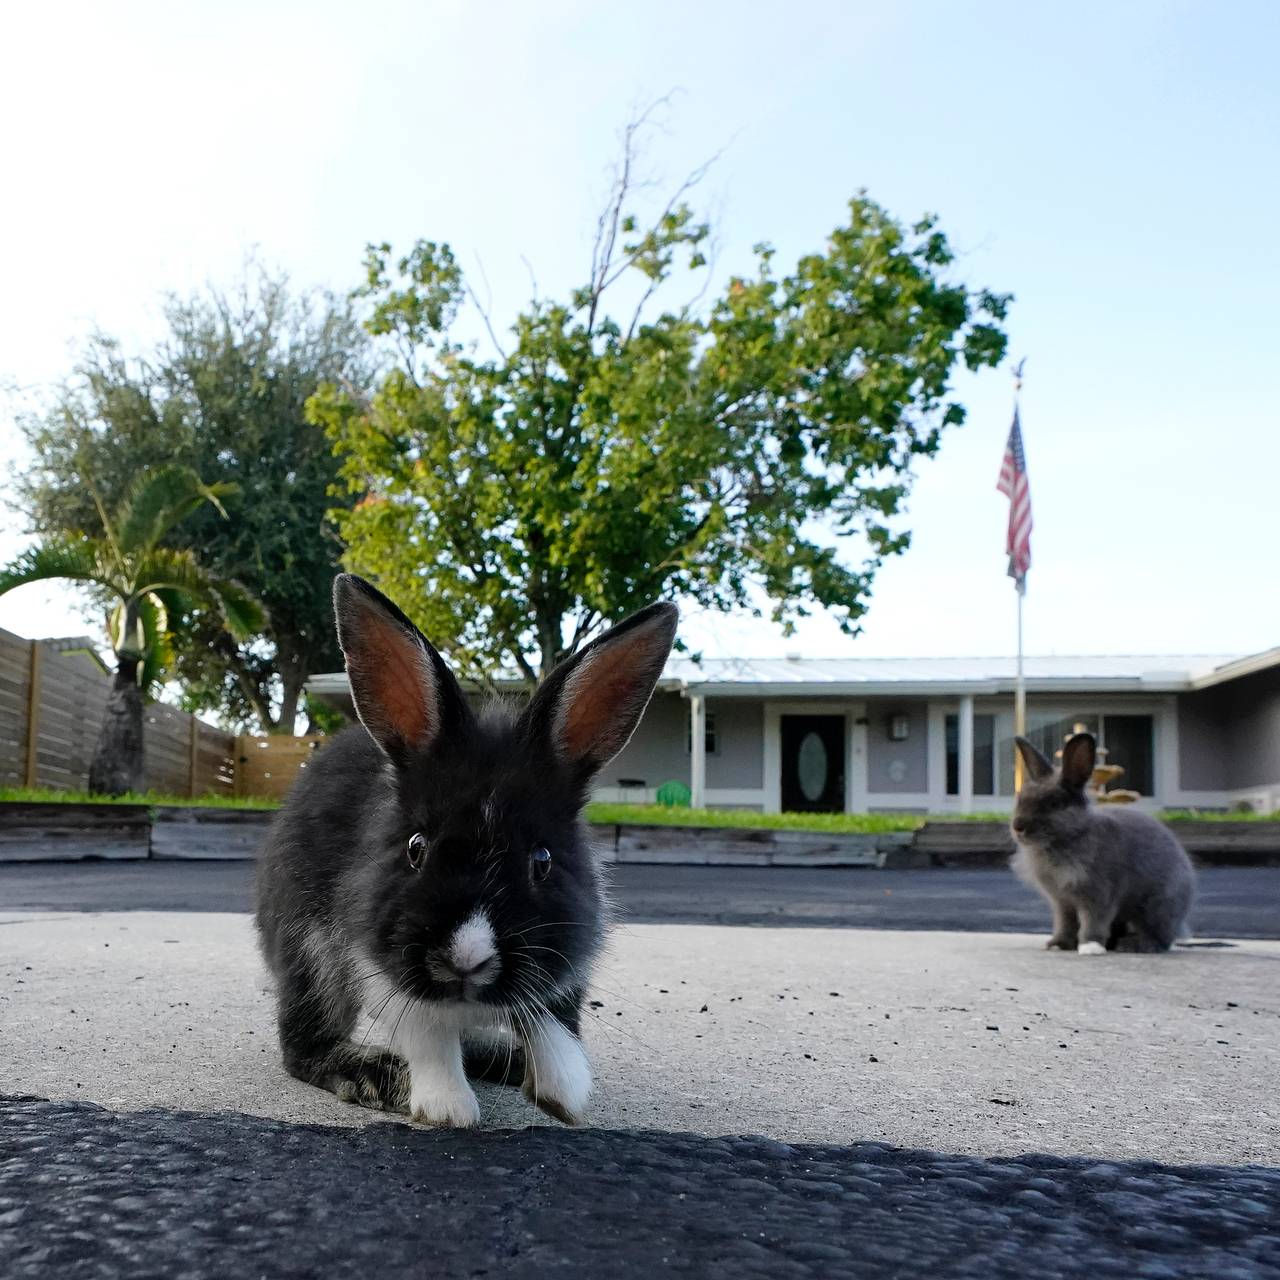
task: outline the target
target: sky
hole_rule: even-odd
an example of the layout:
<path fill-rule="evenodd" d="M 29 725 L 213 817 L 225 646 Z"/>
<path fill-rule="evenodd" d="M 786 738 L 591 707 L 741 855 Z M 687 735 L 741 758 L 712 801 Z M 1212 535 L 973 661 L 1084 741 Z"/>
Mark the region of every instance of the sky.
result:
<path fill-rule="evenodd" d="M 716 221 L 720 275 L 751 269 L 751 245 L 770 240 L 783 266 L 822 244 L 860 188 L 905 221 L 933 211 L 959 253 L 956 278 L 1017 295 L 1008 322 L 1012 357 L 1027 357 L 1022 412 L 1036 529 L 1025 619 L 1028 653 L 1248 653 L 1280 644 L 1280 592 L 1276 588 L 1280 419 L 1274 387 L 1280 331 L 1280 76 L 1280 7 L 1268 1 L 1039 4 L 939 0 L 611 5 L 570 0 L 512 2 L 64 3 L 3 7 L 0 94 L 8 187 L 0 218 L 0 450 L 14 469 L 24 464 L 13 416 L 71 369 L 77 345 L 96 326 L 137 350 L 157 337 L 162 295 L 235 280 L 249 254 L 288 272 L 297 286 L 352 287 L 367 241 L 449 240 L 501 324 L 530 298 L 532 270 L 542 295 L 564 293 L 586 275 L 592 232 L 624 123 L 652 100 L 671 94 L 644 162 L 660 188 L 722 151 L 698 194 Z M 920 468 L 907 515 L 913 546 L 879 573 L 862 635 L 851 640 L 819 616 L 788 639 L 766 622 L 686 614 L 682 635 L 712 656 L 1009 654 L 1014 646 L 1015 598 L 1002 555 L 1007 504 L 994 489 L 1013 404 L 1008 367 L 955 381 L 970 416 Z M 84 633 L 87 623 L 65 591 L 29 586 L 0 599 L 0 626 L 27 636 Z M 24 546 L 21 517 L 0 489 L 0 560 Z"/>

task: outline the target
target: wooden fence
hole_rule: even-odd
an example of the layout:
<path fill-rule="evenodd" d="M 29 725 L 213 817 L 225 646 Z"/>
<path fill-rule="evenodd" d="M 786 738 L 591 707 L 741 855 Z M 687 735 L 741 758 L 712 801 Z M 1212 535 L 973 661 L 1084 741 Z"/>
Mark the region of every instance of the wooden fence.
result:
<path fill-rule="evenodd" d="M 242 735 L 235 740 L 235 763 L 234 794 L 282 799 L 300 772 L 306 768 L 313 754 L 326 740 L 322 735 L 308 736 L 258 736 Z"/>
<path fill-rule="evenodd" d="M 47 642 L 25 640 L 0 628 L 0 785 L 73 790 L 86 789 L 89 769 L 109 691 L 110 679 L 88 650 L 64 650 Z M 236 736 L 206 724 L 190 714 L 161 703 L 151 703 L 144 708 L 144 789 L 171 795 L 202 796 L 206 795 L 282 797 L 324 738 Z"/>

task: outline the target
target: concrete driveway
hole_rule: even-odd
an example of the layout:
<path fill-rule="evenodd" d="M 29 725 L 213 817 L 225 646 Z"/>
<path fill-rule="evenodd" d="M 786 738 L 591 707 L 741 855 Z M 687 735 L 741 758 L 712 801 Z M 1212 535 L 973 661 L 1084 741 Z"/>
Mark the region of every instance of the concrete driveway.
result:
<path fill-rule="evenodd" d="M 1028 1151 L 1179 1162 L 1280 1163 L 1280 943 L 1256 941 L 1158 956 L 1079 957 L 1042 951 L 1042 935 L 634 925 L 619 929 L 597 988 L 587 1036 L 599 1079 L 589 1122 L 609 1128 L 683 1130 L 706 1135 L 757 1133 L 785 1141 L 841 1143 L 869 1140 L 956 1153 L 1011 1154 Z M 0 916 L 0 1019 L 5 1093 L 96 1102 L 113 1109 L 178 1108 L 350 1126 L 385 1121 L 286 1077 L 279 1064 L 268 983 L 244 914 L 119 912 L 108 914 L 35 913 Z M 485 1089 L 481 1099 L 487 1125 L 520 1127 L 543 1122 L 512 1090 Z"/>

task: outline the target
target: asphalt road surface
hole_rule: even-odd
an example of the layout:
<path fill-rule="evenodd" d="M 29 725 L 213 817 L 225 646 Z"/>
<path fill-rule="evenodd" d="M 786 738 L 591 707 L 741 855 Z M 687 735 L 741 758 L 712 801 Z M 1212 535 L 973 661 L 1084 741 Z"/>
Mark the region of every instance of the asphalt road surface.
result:
<path fill-rule="evenodd" d="M 385 1124 L 347 1131 L 239 1116 L 157 1111 L 118 1115 L 89 1104 L 0 1099 L 0 1252 L 11 1280 L 55 1276 L 446 1276 L 721 1277 L 939 1277 L 1020 1280 L 1024 1277 L 1255 1278 L 1280 1274 L 1280 1171 L 1258 1168 L 1186 1167 L 1039 1156 L 986 1160 L 861 1143 L 840 1147 L 662 1133 L 549 1130 L 454 1134 Z"/>
<path fill-rule="evenodd" d="M 1003 869 L 866 870 L 625 865 L 610 868 L 614 898 L 622 918 L 632 922 L 840 927 L 1001 932 L 1037 932 L 1048 927 L 1048 910 L 1038 896 Z M 250 911 L 252 862 L 146 862 L 0 864 L 0 912 L 153 910 L 182 911 Z M 1280 938 L 1280 868 L 1211 868 L 1203 870 L 1193 922 L 1197 938 Z"/>

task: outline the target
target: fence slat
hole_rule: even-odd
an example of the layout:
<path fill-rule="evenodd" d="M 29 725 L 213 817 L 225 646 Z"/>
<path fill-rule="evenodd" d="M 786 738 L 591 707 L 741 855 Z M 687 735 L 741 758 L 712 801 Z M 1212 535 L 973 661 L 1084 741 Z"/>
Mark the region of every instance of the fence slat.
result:
<path fill-rule="evenodd" d="M 37 642 L 31 641 L 30 648 L 27 699 L 26 756 L 25 766 L 24 785 L 28 787 L 36 787 L 37 769 L 38 710 L 40 697 L 41 647 Z"/>

